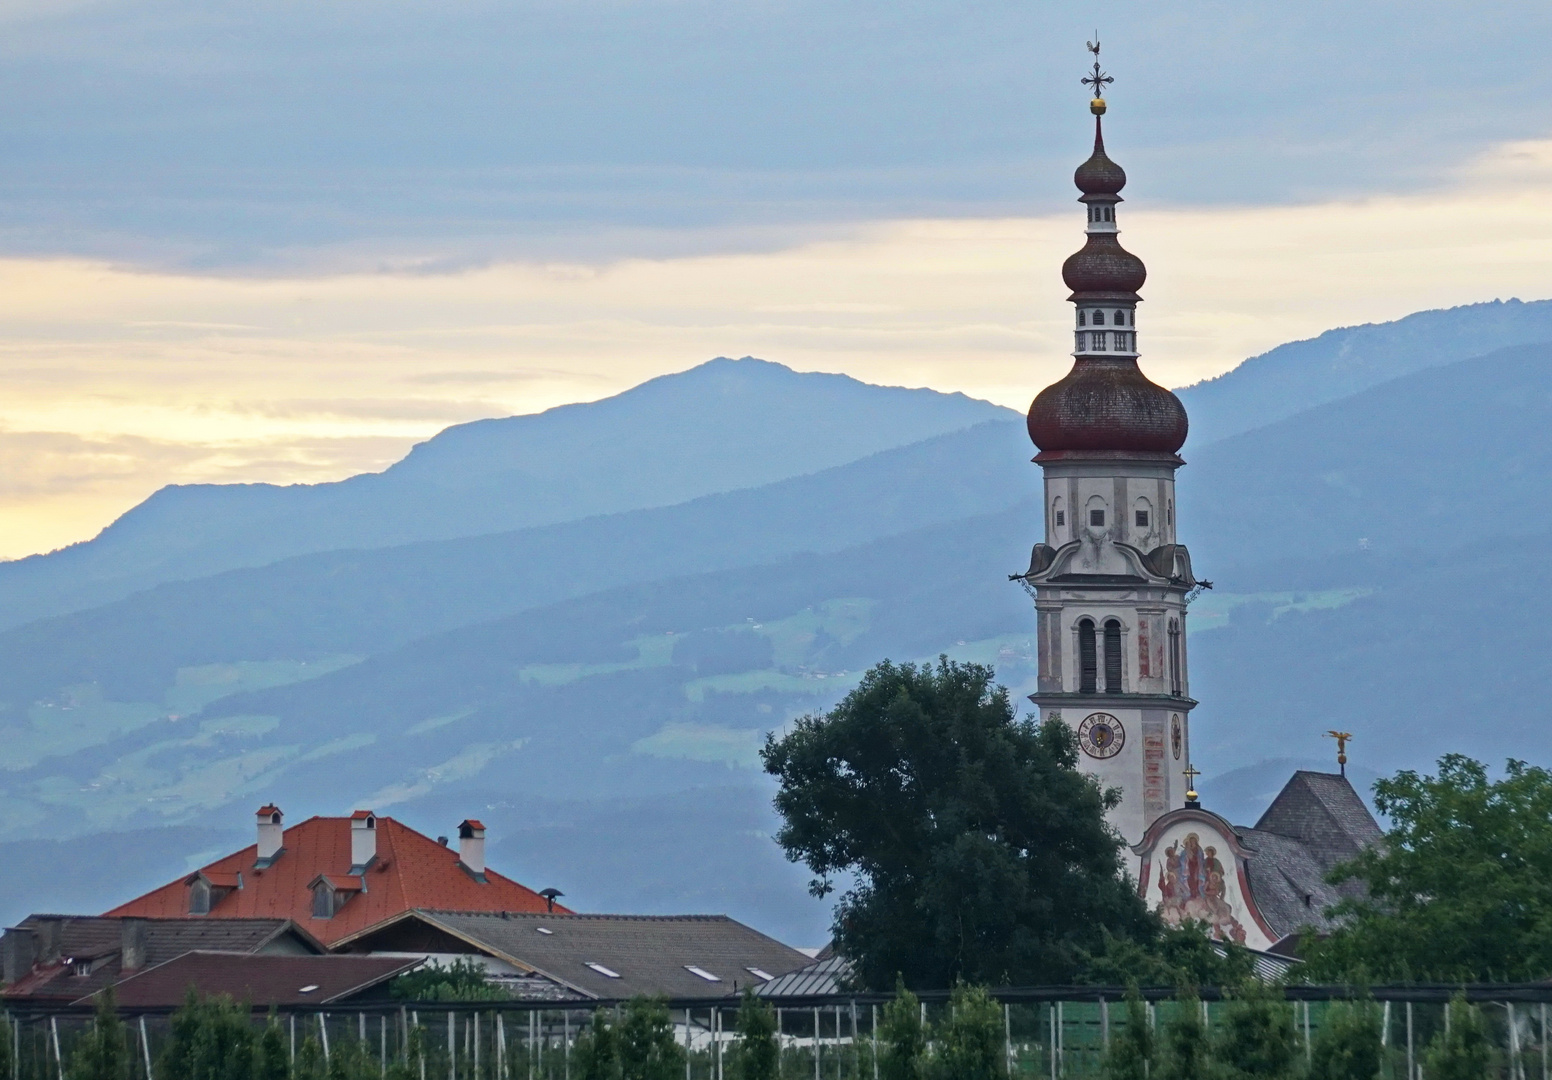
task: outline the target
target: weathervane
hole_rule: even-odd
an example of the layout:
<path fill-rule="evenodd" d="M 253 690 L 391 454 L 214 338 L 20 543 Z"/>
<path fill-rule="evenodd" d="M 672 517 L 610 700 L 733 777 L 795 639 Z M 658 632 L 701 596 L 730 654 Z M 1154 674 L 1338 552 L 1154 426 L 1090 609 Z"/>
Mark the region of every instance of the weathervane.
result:
<path fill-rule="evenodd" d="M 1185 794 L 1188 806 L 1197 806 L 1199 797 L 1195 788 L 1194 779 L 1201 774 L 1189 761 L 1182 773 L 1187 779 L 1188 789 Z"/>
<path fill-rule="evenodd" d="M 1338 748 L 1338 754 L 1337 758 L 1341 775 L 1345 777 L 1345 769 L 1348 759 L 1346 753 L 1346 743 L 1353 738 L 1353 734 L 1349 732 L 1333 730 L 1329 730 L 1324 736 L 1336 739 Z"/>
<path fill-rule="evenodd" d="M 1096 29 L 1095 39 L 1086 43 L 1087 49 L 1094 57 L 1092 74 L 1084 77 L 1081 81 L 1084 85 L 1092 87 L 1093 97 L 1090 109 L 1098 116 L 1105 111 L 1104 88 L 1113 83 L 1114 79 L 1102 71 L 1099 61 L 1100 45 L 1099 36 Z"/>

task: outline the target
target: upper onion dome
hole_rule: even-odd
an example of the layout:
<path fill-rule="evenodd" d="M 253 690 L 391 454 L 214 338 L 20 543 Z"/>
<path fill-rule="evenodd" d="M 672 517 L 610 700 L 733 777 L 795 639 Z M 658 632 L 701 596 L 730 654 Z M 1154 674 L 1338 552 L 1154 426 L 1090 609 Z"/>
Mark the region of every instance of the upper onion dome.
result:
<path fill-rule="evenodd" d="M 1169 390 L 1152 382 L 1142 373 L 1133 357 L 1080 357 L 1065 378 L 1041 391 L 1031 405 L 1027 418 L 1029 437 L 1042 452 L 1069 451 L 1112 451 L 1174 454 L 1184 445 L 1188 432 L 1188 417 L 1180 400 Z"/>
<path fill-rule="evenodd" d="M 1075 185 L 1086 195 L 1117 195 L 1127 182 L 1124 170 L 1106 156 L 1103 143 L 1100 117 L 1096 115 L 1095 145 L 1091 157 L 1078 167 L 1074 175 Z"/>

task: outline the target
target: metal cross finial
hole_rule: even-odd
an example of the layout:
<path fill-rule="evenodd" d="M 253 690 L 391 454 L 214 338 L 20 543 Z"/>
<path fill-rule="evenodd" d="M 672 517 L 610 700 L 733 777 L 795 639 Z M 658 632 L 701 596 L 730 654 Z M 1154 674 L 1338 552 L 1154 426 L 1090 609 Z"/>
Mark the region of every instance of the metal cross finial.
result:
<path fill-rule="evenodd" d="M 1092 74 L 1084 77 L 1081 81 L 1084 85 L 1092 87 L 1092 93 L 1095 98 L 1102 98 L 1104 94 L 1104 88 L 1113 83 L 1114 79 L 1103 72 L 1099 64 L 1100 43 L 1097 30 L 1094 40 L 1087 42 L 1087 47 L 1094 57 L 1094 61 Z"/>
<path fill-rule="evenodd" d="M 1198 793 L 1195 789 L 1194 779 L 1201 773 L 1188 761 L 1183 773 L 1187 780 L 1188 788 L 1185 794 L 1188 805 L 1195 807 L 1198 800 Z"/>
<path fill-rule="evenodd" d="M 1324 737 L 1330 737 L 1336 739 L 1338 747 L 1338 762 L 1341 775 L 1345 777 L 1345 766 L 1348 760 L 1346 753 L 1346 743 L 1354 737 L 1352 733 L 1333 729 L 1326 732 Z"/>

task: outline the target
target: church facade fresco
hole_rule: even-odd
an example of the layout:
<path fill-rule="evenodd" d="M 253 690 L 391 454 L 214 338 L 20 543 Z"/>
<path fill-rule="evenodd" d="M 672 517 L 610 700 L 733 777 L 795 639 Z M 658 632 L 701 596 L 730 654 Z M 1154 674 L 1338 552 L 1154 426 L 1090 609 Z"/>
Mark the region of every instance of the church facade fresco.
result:
<path fill-rule="evenodd" d="M 1139 891 L 1146 905 L 1170 927 L 1177 927 L 1192 921 L 1207 926 L 1213 938 L 1265 951 L 1278 939 L 1256 909 L 1246 875 L 1245 851 L 1229 823 L 1207 811 L 1189 808 L 1175 811 L 1157 821 L 1134 851 L 1140 858 Z"/>

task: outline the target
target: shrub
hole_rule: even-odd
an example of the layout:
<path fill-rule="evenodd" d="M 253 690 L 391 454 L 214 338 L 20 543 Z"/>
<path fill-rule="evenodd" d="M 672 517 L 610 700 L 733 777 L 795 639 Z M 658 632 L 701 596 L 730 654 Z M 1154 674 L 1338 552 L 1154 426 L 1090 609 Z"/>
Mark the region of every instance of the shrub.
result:
<path fill-rule="evenodd" d="M 742 1080 L 779 1080 L 779 1048 L 775 1014 L 770 1005 L 755 997 L 752 990 L 745 989 L 736 1021 L 737 1040 L 734 1050 L 734 1072 Z"/>
<path fill-rule="evenodd" d="M 1334 1002 L 1328 1006 L 1319 1029 L 1312 1040 L 1310 1072 L 1310 1080 L 1375 1080 L 1380 1071 L 1383 1055 L 1380 1013 L 1372 1001 L 1352 1002 Z"/>
<path fill-rule="evenodd" d="M 682 1075 L 684 1064 L 683 1050 L 676 1042 L 666 1000 L 659 997 L 636 996 L 628 1001 L 616 1033 L 616 1042 L 622 1080 L 677 1080 Z"/>
<path fill-rule="evenodd" d="M 1209 1060 L 1207 1032 L 1202 1019 L 1200 1002 L 1193 990 L 1186 989 L 1178 993 L 1158 1046 L 1156 1075 L 1159 1080 L 1203 1080 Z"/>
<path fill-rule="evenodd" d="M 1496 1076 L 1497 1052 L 1490 1037 L 1485 1020 L 1480 1010 L 1467 1002 L 1463 992 L 1458 994 L 1446 1005 L 1446 1027 L 1438 1032 L 1430 1043 L 1423 1056 L 1423 1074 L 1430 1080 L 1480 1080 L 1488 1076 Z"/>
<path fill-rule="evenodd" d="M 69 1080 L 128 1080 L 131 1066 L 130 1044 L 126 1027 L 118 1017 L 112 990 L 110 986 L 97 995 L 96 1012 L 93 1023 L 71 1053 L 67 1073 Z M 6 1038 L 6 1054 L 10 1053 L 10 1040 Z"/>
<path fill-rule="evenodd" d="M 1004 1035 L 1004 1015 L 1001 1005 L 991 998 L 984 988 L 967 986 L 961 983 L 952 990 L 949 1013 L 937 1030 L 937 1046 L 930 1072 L 939 1080 L 1004 1080 L 1007 1076 L 1007 1056 Z"/>
<path fill-rule="evenodd" d="M 1146 1008 L 1135 984 L 1129 986 L 1125 1002 L 1126 1019 L 1124 1027 L 1111 1030 L 1109 1046 L 1104 1057 L 1103 1072 L 1106 1080 L 1148 1080 L 1155 1055 L 1155 1041 Z"/>
<path fill-rule="evenodd" d="M 1293 1007 L 1285 1001 L 1281 986 L 1250 979 L 1236 989 L 1224 1008 L 1211 1040 L 1214 1073 L 1223 1080 L 1292 1080 L 1302 1063 L 1294 1029 Z"/>
<path fill-rule="evenodd" d="M 604 1011 L 600 1009 L 594 1011 L 589 1025 L 580 1032 L 571 1052 L 571 1073 L 578 1080 L 615 1080 L 619 1070 L 614 1030 L 609 1024 Z"/>
<path fill-rule="evenodd" d="M 248 1006 L 223 995 L 201 998 L 191 986 L 184 1005 L 171 1016 L 169 1041 L 163 1051 L 155 1074 L 158 1080 L 251 1080 L 257 1042 Z"/>
<path fill-rule="evenodd" d="M 897 977 L 895 998 L 885 1005 L 879 1029 L 880 1043 L 879 1080 L 921 1080 L 924 1070 L 926 1043 L 926 1032 L 922 1021 L 920 1000 L 904 986 L 903 979 Z"/>

